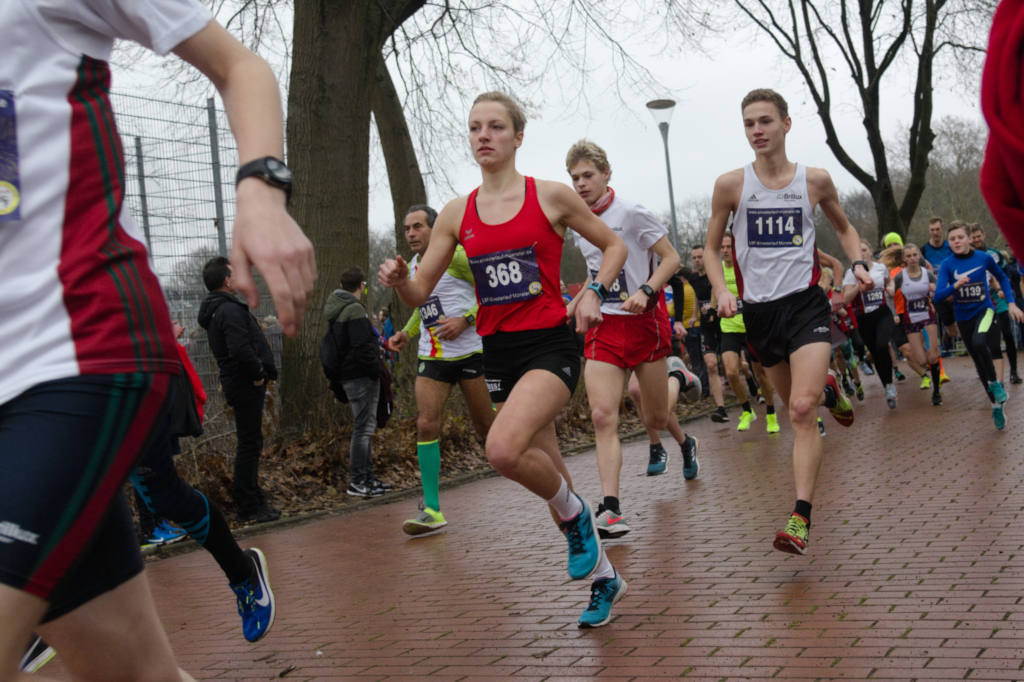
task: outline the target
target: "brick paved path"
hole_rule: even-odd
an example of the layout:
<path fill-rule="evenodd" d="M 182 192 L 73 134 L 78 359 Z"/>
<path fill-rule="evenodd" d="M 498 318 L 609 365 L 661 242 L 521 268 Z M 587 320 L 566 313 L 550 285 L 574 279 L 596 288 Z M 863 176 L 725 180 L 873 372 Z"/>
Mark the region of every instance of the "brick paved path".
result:
<path fill-rule="evenodd" d="M 278 603 L 277 622 L 265 641 L 251 646 L 242 639 L 232 597 L 215 563 L 202 551 L 151 564 L 148 570 L 159 609 L 181 663 L 199 680 L 477 679 L 556 680 L 589 677 L 627 680 L 685 676 L 700 679 L 1024 679 L 1024 518 L 1024 490 L 1020 490 L 1024 391 L 1010 386 L 1009 430 L 996 433 L 980 387 L 966 359 L 946 363 L 954 381 L 944 389 L 945 405 L 934 409 L 913 378 L 900 385 L 899 408 L 886 410 L 877 378 L 866 376 L 867 401 L 856 404 L 857 422 L 844 431 L 826 413 L 826 457 L 817 494 L 809 555 L 795 558 L 770 548 L 793 503 L 789 424 L 778 437 L 764 434 L 763 408 L 749 433 L 735 433 L 736 410 L 727 426 L 702 419 L 685 426 L 702 441 L 700 479 L 684 483 L 678 449 L 671 446 L 670 474 L 646 478 L 647 445 L 641 441 L 625 445 L 622 501 L 633 532 L 604 546 L 630 587 L 608 627 L 582 632 L 574 625 L 589 596 L 589 582 L 566 579 L 565 544 L 541 503 L 518 486 L 495 477 L 441 493 L 450 528 L 438 536 L 407 540 L 400 522 L 416 510 L 412 501 L 372 505 L 360 511 L 245 539 L 267 552 Z M 593 451 L 568 459 L 578 489 L 595 503 L 599 491 Z"/>

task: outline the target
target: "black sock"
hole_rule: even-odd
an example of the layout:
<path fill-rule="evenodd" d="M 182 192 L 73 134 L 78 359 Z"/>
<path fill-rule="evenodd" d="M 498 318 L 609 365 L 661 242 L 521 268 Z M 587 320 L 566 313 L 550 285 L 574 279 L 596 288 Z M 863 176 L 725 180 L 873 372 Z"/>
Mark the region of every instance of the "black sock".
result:
<path fill-rule="evenodd" d="M 605 496 L 603 504 L 605 508 L 611 511 L 616 514 L 620 514 L 619 503 L 619 498 L 610 496 Z"/>
<path fill-rule="evenodd" d="M 834 390 L 831 386 L 826 384 L 824 388 L 824 401 L 823 403 L 825 407 L 830 409 L 836 406 L 838 398 Z"/>
<path fill-rule="evenodd" d="M 798 514 L 807 520 L 809 527 L 811 518 L 811 512 L 812 506 L 810 502 L 798 499 L 795 504 L 794 513 Z"/>
<path fill-rule="evenodd" d="M 749 400 L 742 404 L 742 407 L 743 411 L 747 412 L 751 412 L 752 410 Z"/>
<path fill-rule="evenodd" d="M 941 381 L 940 372 L 941 372 L 939 363 L 935 361 L 930 367 L 930 372 L 932 380 L 933 391 L 938 394 Z"/>
<path fill-rule="evenodd" d="M 775 410 L 774 405 L 767 405 L 766 408 L 766 414 L 775 414 Z"/>
<path fill-rule="evenodd" d="M 230 584 L 237 584 L 254 577 L 255 569 L 255 564 L 242 550 L 238 545 L 229 528 L 220 510 L 215 504 L 209 503 L 209 519 L 210 529 L 204 547 L 213 556 L 224 572 L 228 579 Z"/>

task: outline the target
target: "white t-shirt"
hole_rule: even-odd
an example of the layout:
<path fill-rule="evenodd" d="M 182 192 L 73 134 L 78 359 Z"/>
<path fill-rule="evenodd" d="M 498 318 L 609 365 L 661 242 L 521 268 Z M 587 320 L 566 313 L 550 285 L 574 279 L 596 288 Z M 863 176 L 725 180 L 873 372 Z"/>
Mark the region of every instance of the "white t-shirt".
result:
<path fill-rule="evenodd" d="M 123 159 L 109 99 L 110 71 L 107 63 L 114 39 L 130 39 L 163 54 L 208 25 L 210 13 L 194 0 L 3 0 L 0 4 L 0 44 L 4 45 L 0 68 L 0 366 L 0 405 L 43 381 L 87 374 L 179 371 L 168 310 L 139 233 L 125 208 Z"/>
<path fill-rule="evenodd" d="M 874 284 L 872 289 L 860 292 L 863 309 L 865 314 L 875 311 L 885 303 L 885 284 L 889 271 L 883 263 L 873 262 L 870 267 L 869 274 Z M 842 282 L 843 286 L 854 285 L 860 285 L 851 268 L 846 271 Z"/>
<path fill-rule="evenodd" d="M 652 212 L 641 205 L 616 196 L 606 210 L 598 216 L 626 243 L 628 251 L 625 265 L 611 285 L 607 299 L 601 306 L 601 314 L 622 315 L 632 314 L 621 309 L 621 304 L 648 281 L 657 264 L 653 245 L 668 234 L 666 227 L 660 223 Z M 573 232 L 574 240 L 586 259 L 588 271 L 592 280 L 600 268 L 603 254 L 600 249 Z"/>

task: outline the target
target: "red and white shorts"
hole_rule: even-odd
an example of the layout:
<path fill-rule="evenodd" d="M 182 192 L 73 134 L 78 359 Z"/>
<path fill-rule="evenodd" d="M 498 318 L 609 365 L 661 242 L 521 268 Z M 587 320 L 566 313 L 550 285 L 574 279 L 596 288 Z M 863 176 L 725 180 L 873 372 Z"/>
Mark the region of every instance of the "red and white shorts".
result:
<path fill-rule="evenodd" d="M 638 315 L 604 315 L 601 324 L 585 333 L 584 356 L 589 359 L 608 363 L 626 369 L 631 369 L 641 364 L 654 361 L 666 357 L 671 352 L 671 323 L 666 313 L 658 308 Z"/>

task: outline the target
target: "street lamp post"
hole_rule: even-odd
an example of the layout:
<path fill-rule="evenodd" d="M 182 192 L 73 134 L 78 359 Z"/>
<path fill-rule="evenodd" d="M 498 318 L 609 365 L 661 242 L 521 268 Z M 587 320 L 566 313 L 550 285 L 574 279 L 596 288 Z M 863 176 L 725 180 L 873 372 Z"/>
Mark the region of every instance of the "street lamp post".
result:
<path fill-rule="evenodd" d="M 650 101 L 646 104 L 658 126 L 663 140 L 670 201 L 670 210 L 672 227 L 671 240 L 674 248 L 679 251 L 676 213 L 668 144 L 668 138 L 669 124 L 676 101 L 669 99 L 658 99 Z"/>

